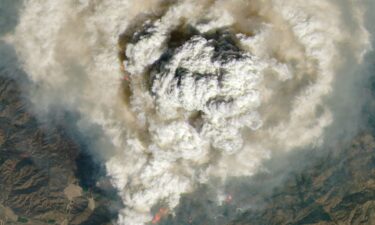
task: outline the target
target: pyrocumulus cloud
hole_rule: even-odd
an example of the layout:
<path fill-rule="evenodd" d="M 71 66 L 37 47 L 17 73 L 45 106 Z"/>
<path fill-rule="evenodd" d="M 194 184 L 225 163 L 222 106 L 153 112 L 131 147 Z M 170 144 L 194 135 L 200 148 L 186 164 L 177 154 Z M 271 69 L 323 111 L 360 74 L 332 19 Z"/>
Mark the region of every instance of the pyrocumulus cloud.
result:
<path fill-rule="evenodd" d="M 252 175 L 260 169 L 262 161 L 271 157 L 274 151 L 286 151 L 321 144 L 324 129 L 332 123 L 334 115 L 324 99 L 331 94 L 335 82 L 340 79 L 339 71 L 345 61 L 346 52 L 350 50 L 358 65 L 369 48 L 369 35 L 364 26 L 364 8 L 359 1 L 313 0 L 195 0 L 165 1 L 113 0 L 100 1 L 78 0 L 25 0 L 19 23 L 14 34 L 9 35 L 3 39 L 15 45 L 25 70 L 35 84 L 32 100 L 42 112 L 55 104 L 76 110 L 82 115 L 80 126 L 84 127 L 88 124 L 100 125 L 111 144 L 111 154 L 106 148 L 98 149 L 104 157 L 108 172 L 126 207 L 121 212 L 118 224 L 141 225 L 152 221 L 151 208 L 157 204 L 162 204 L 171 210 L 178 205 L 181 194 L 193 191 L 197 184 L 204 183 L 213 177 L 224 180 L 228 177 Z"/>

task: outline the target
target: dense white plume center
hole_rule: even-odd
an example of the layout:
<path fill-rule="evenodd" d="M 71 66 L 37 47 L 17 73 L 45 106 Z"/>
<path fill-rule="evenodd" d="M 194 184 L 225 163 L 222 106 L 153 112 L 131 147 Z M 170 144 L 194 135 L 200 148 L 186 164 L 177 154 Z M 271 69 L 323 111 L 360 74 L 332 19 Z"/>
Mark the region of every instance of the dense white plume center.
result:
<path fill-rule="evenodd" d="M 335 79 L 341 79 L 338 71 L 346 59 L 341 49 L 350 50 L 359 63 L 369 44 L 369 35 L 363 25 L 363 10 L 357 0 L 310 0 L 234 0 L 198 1 L 190 0 L 170 1 L 108 0 L 104 1 L 74 0 L 57 1 L 53 0 L 25 0 L 25 6 L 21 14 L 20 21 L 14 35 L 7 37 L 7 41 L 14 43 L 27 73 L 38 85 L 32 100 L 42 108 L 58 103 L 78 111 L 83 115 L 79 125 L 84 129 L 89 124 L 100 125 L 114 148 L 114 153 L 107 156 L 107 169 L 126 206 L 121 213 L 118 223 L 130 225 L 144 224 L 152 220 L 151 209 L 155 204 L 162 202 L 172 209 L 177 205 L 181 194 L 192 191 L 197 184 L 206 182 L 212 177 L 224 179 L 229 176 L 246 176 L 254 174 L 260 167 L 262 160 L 269 158 L 273 151 L 286 151 L 320 143 L 324 129 L 332 123 L 333 115 L 323 99 L 331 93 Z M 162 15 L 151 17 L 138 27 L 123 52 L 125 60 L 121 66 L 118 59 L 118 39 L 137 15 L 153 15 L 153 13 Z M 170 42 L 174 32 L 184 32 L 190 28 L 194 33 L 171 48 Z M 125 104 L 121 90 L 124 72 L 119 69 L 124 66 L 130 90 L 130 101 Z M 104 153 L 108 147 L 98 140 L 98 145 Z"/>

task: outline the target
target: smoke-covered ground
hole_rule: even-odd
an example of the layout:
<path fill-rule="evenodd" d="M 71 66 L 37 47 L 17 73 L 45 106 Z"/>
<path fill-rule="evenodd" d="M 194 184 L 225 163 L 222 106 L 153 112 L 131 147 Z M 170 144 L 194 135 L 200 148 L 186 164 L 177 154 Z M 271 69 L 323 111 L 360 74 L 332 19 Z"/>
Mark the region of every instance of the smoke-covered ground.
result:
<path fill-rule="evenodd" d="M 119 216 L 118 224 L 134 225 L 159 222 L 162 218 L 173 214 L 183 194 L 198 193 L 204 187 L 214 205 L 218 207 L 243 196 L 242 192 L 255 174 L 287 169 L 262 188 L 269 189 L 287 173 L 298 168 L 301 151 L 318 151 L 321 147 L 355 134 L 361 123 L 359 118 L 366 96 L 360 91 L 368 76 L 365 57 L 371 50 L 371 9 L 375 5 L 370 1 L 338 0 L 293 1 L 279 0 L 180 0 L 109 0 L 105 1 L 73 0 L 58 1 L 50 0 L 27 0 L 20 2 L 3 1 L 4 9 L 20 9 L 19 14 L 4 22 L 0 21 L 2 44 L 15 47 L 22 68 L 33 83 L 30 93 L 35 110 L 43 120 L 53 112 L 61 109 L 78 113 L 77 126 L 91 144 L 93 155 L 104 164 L 125 205 Z M 5 27 L 17 24 L 13 31 Z M 234 198 L 228 188 L 238 193 Z M 246 209 L 255 205 L 240 205 Z"/>

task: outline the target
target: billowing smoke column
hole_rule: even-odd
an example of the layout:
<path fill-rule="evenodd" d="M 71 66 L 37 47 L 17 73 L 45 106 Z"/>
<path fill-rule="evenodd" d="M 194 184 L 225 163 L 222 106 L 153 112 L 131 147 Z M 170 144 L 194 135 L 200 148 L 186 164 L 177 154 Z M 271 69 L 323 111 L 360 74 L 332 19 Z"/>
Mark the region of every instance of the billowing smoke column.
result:
<path fill-rule="evenodd" d="M 91 124 L 100 125 L 104 132 L 107 145 L 98 140 L 98 150 L 106 162 L 107 170 L 127 207 L 121 212 L 118 224 L 139 225 L 158 220 L 162 212 L 153 220 L 151 210 L 157 204 L 172 210 L 179 202 L 180 195 L 194 190 L 196 186 L 213 178 L 224 179 L 231 176 L 251 176 L 261 167 L 262 160 L 272 157 L 273 151 L 287 151 L 312 145 L 319 145 L 325 128 L 330 125 L 334 118 L 324 98 L 331 94 L 334 82 L 340 79 L 339 69 L 346 60 L 346 51 L 350 51 L 359 64 L 369 45 L 369 36 L 364 27 L 363 11 L 358 1 L 314 0 L 219 0 L 143 1 L 135 0 L 81 1 L 30 0 L 25 2 L 25 7 L 15 34 L 6 39 L 14 43 L 29 75 L 38 85 L 33 97 L 34 102 L 41 107 L 51 107 L 59 99 L 58 104 L 79 111 L 83 117 L 79 124 L 85 132 Z M 119 48 L 121 62 L 117 59 Z"/>

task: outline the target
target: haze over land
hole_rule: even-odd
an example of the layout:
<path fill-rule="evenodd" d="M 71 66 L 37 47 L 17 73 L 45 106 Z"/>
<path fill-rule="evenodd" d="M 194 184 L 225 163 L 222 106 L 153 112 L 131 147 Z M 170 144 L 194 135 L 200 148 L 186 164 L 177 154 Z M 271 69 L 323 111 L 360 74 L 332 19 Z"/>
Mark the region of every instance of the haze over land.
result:
<path fill-rule="evenodd" d="M 63 1 L 47 0 L 41 1 L 25 0 L 19 7 L 19 17 L 13 31 L 2 33 L 1 42 L 15 48 L 18 62 L 1 61 L 1 66 L 15 63 L 23 70 L 32 84 L 28 91 L 33 108 L 40 121 L 48 120 L 51 113 L 62 110 L 77 113 L 75 120 L 77 128 L 91 145 L 90 152 L 96 160 L 105 165 L 107 173 L 125 205 L 119 216 L 117 224 L 138 225 L 158 222 L 178 208 L 182 195 L 194 193 L 206 184 L 217 207 L 225 205 L 234 198 L 227 190 L 228 185 L 238 184 L 237 194 L 247 193 L 240 181 L 245 183 L 258 173 L 271 173 L 278 164 L 288 164 L 294 153 L 320 151 L 325 147 L 338 143 L 344 137 L 353 137 L 362 125 L 360 118 L 364 104 L 369 99 L 363 93 L 363 87 L 370 74 L 367 55 L 371 54 L 372 32 L 370 11 L 375 6 L 371 1 L 337 0 L 294 1 L 274 0 L 206 0 L 202 1 L 186 0 L 177 1 L 169 0 L 110 0 L 106 1 L 70 0 Z M 293 169 L 288 168 L 284 174 L 278 174 L 280 179 Z M 271 188 L 279 179 L 274 179 L 267 188 Z M 254 205 L 241 205 L 246 209 Z M 264 164 L 271 161 L 276 165 Z"/>

